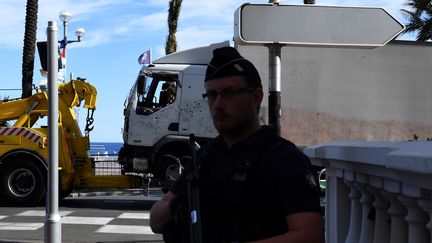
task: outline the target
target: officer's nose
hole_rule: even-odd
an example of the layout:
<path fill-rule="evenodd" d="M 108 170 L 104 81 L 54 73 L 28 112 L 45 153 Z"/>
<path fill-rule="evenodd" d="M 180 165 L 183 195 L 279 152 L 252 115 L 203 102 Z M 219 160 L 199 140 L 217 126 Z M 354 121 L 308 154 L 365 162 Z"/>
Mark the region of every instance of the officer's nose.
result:
<path fill-rule="evenodd" d="M 218 94 L 216 98 L 214 99 L 213 103 L 213 107 L 216 109 L 224 108 L 226 104 L 225 101 L 224 97 L 221 96 L 221 94 Z"/>

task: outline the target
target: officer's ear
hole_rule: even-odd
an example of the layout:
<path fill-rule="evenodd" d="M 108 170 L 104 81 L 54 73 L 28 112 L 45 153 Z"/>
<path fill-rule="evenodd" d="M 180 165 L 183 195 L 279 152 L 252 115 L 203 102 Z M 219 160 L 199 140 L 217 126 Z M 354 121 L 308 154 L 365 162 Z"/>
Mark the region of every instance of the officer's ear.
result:
<path fill-rule="evenodd" d="M 253 91 L 254 105 L 254 106 L 259 108 L 263 99 L 263 93 L 262 88 L 257 88 Z"/>

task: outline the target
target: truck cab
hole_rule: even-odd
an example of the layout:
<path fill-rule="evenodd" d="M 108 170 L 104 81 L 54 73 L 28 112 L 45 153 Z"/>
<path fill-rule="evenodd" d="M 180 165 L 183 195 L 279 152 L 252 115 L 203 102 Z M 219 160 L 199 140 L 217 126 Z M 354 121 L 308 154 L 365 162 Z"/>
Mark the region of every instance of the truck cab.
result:
<path fill-rule="evenodd" d="M 191 49 L 165 56 L 142 68 L 125 102 L 123 135 L 124 145 L 119 154 L 119 160 L 123 167 L 125 172 L 139 172 L 150 173 L 159 179 L 171 181 L 175 180 L 181 172 L 183 166 L 190 158 L 189 135 L 193 133 L 201 145 L 218 135 L 211 120 L 207 104 L 202 95 L 205 91 L 204 86 L 205 71 L 213 53 L 214 49 L 229 45 L 228 41 L 203 47 Z"/>

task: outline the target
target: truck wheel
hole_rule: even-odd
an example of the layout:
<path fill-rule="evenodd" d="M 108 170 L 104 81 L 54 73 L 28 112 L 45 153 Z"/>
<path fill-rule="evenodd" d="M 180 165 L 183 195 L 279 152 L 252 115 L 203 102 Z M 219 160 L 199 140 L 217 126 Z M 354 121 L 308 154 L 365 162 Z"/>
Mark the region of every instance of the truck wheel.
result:
<path fill-rule="evenodd" d="M 62 190 L 60 187 L 59 192 L 59 200 L 62 200 L 69 196 L 72 192 L 73 191 L 73 187 L 71 186 L 70 188 L 66 190 Z"/>
<path fill-rule="evenodd" d="M 165 155 L 160 156 L 155 166 L 155 177 L 170 182 L 174 182 L 180 175 L 183 168 L 181 165 L 180 160 L 176 157 L 172 155 L 168 154 L 163 154 Z"/>
<path fill-rule="evenodd" d="M 46 171 L 44 171 L 36 165 L 32 160 L 25 159 L 11 161 L 2 167 L 2 174 L 0 175 L 1 191 L 0 190 L 1 197 L 1 201 L 10 204 L 18 206 L 34 206 L 39 204 L 44 197 L 46 190 Z"/>
<path fill-rule="evenodd" d="M 183 167 L 183 168 L 187 168 L 187 167 L 192 161 L 192 157 L 189 155 L 185 155 L 181 157 L 180 158 L 180 162 Z"/>

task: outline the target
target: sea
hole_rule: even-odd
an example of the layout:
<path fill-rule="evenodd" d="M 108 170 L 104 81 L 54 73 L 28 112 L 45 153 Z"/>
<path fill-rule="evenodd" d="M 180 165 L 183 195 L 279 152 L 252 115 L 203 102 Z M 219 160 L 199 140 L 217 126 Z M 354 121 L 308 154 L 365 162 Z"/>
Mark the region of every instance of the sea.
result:
<path fill-rule="evenodd" d="M 89 151 L 91 156 L 104 155 L 113 155 L 113 156 L 118 154 L 120 149 L 123 145 L 123 143 L 109 142 L 91 142 L 90 145 L 90 151 Z"/>

